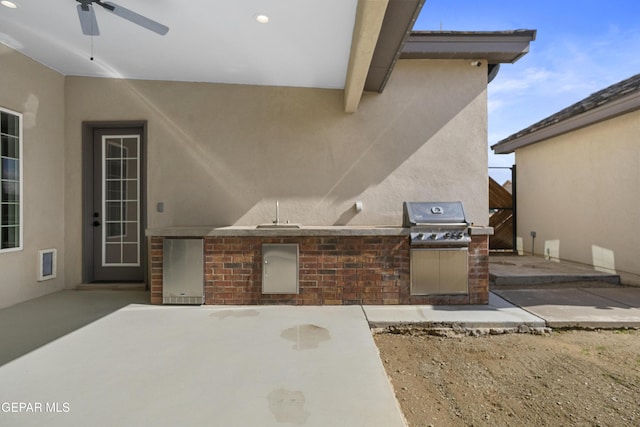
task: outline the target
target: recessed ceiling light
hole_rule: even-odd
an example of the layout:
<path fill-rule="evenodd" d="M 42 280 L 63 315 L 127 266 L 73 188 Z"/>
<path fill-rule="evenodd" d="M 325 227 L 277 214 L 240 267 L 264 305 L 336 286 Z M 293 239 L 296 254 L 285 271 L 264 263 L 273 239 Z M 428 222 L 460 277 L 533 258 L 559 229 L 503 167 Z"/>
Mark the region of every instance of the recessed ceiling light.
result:
<path fill-rule="evenodd" d="M 266 15 L 262 14 L 258 14 L 254 16 L 257 22 L 263 24 L 267 24 L 269 21 L 269 17 Z"/>
<path fill-rule="evenodd" d="M 17 4 L 12 2 L 8 0 L 2 0 L 1 2 L 0 0 L 0 4 L 8 8 L 12 8 L 13 9 L 17 8 Z"/>

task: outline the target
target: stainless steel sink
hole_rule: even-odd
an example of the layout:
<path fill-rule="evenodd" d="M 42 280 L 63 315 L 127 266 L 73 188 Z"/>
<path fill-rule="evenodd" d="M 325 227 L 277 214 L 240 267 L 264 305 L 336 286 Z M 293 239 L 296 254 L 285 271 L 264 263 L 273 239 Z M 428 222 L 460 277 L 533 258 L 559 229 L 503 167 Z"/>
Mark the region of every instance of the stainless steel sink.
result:
<path fill-rule="evenodd" d="M 256 226 L 256 228 L 275 229 L 300 229 L 301 225 L 300 224 L 288 223 L 268 223 L 266 224 L 260 224 Z"/>

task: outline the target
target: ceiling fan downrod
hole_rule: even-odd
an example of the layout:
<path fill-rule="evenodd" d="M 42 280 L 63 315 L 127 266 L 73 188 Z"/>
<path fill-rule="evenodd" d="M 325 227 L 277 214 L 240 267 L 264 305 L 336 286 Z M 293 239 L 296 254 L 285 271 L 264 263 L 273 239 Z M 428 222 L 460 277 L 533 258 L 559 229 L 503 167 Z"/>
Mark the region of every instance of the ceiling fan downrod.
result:
<path fill-rule="evenodd" d="M 75 0 L 82 5 L 81 6 L 81 7 L 83 11 L 89 11 L 89 6 L 93 3 L 95 3 L 110 11 L 114 11 L 115 7 L 112 5 L 104 3 L 100 0 Z"/>
<path fill-rule="evenodd" d="M 166 35 L 169 30 L 169 27 L 121 6 L 109 1 L 95 0 L 76 0 L 77 4 L 77 9 L 83 34 L 93 36 L 100 35 L 95 15 L 94 4 L 98 5 L 117 16 L 160 35 Z"/>

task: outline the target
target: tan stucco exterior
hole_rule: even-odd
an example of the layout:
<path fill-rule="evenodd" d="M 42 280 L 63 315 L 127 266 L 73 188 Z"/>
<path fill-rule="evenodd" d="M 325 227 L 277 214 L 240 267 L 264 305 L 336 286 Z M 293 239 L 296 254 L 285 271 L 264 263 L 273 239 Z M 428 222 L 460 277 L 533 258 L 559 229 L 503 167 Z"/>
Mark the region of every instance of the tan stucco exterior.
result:
<path fill-rule="evenodd" d="M 599 269 L 640 275 L 640 230 L 637 226 L 640 209 L 640 112 L 636 111 L 561 135 L 541 142 L 516 149 L 518 209 L 518 236 L 522 239 L 524 252 L 531 252 L 532 243 L 530 233 L 536 230 L 535 253 L 592 265 Z"/>
<path fill-rule="evenodd" d="M 64 203 L 65 186 L 64 171 L 64 77 L 58 73 L 49 69 L 5 46 L 0 43 L 0 106 L 23 114 L 23 187 L 24 231 L 23 251 L 0 253 L 0 308 L 28 299 L 34 298 L 64 288 L 65 284 L 64 270 L 59 268 L 55 279 L 38 282 L 38 250 L 58 249 L 58 266 L 64 264 L 64 244 L 65 240 Z"/>
<path fill-rule="evenodd" d="M 479 226 L 488 224 L 486 63 L 481 67 L 470 67 L 468 61 L 400 60 L 383 94 L 364 93 L 356 114 L 344 114 L 344 91 L 315 89 L 64 77 L 2 46 L 0 77 L 10 90 L 0 92 L 0 105 L 25 114 L 25 249 L 20 253 L 0 254 L 3 284 L 0 288 L 0 305 L 9 305 L 65 286 L 71 288 L 82 282 L 82 126 L 85 121 L 114 121 L 135 120 L 147 122 L 147 185 L 148 227 L 195 225 L 246 225 L 273 222 L 276 199 L 280 201 L 280 219 L 307 225 L 400 225 L 403 200 L 462 200 L 469 220 Z M 35 284 L 37 249 L 58 248 L 58 280 Z M 38 105 L 33 125 L 29 128 L 27 114 L 32 94 Z M 164 202 L 164 213 L 156 212 L 156 203 Z M 363 210 L 356 213 L 355 202 L 362 201 Z"/>

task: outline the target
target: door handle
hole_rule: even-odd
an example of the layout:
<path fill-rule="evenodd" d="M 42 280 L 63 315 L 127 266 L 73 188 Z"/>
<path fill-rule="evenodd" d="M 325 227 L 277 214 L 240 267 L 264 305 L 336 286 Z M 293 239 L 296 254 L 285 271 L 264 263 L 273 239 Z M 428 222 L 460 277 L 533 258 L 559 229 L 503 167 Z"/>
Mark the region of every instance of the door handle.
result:
<path fill-rule="evenodd" d="M 92 224 L 95 227 L 99 227 L 101 224 L 101 222 L 97 220 L 94 220 Z"/>

